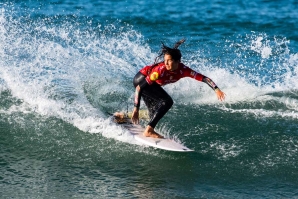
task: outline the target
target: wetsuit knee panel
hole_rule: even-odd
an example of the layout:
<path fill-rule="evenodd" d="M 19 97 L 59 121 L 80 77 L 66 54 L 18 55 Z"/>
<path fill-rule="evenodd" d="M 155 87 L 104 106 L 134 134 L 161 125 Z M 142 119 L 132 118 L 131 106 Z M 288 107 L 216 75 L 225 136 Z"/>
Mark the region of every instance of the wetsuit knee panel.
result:
<path fill-rule="evenodd" d="M 172 98 L 169 98 L 164 101 L 166 108 L 167 106 L 170 110 L 171 106 L 172 108 L 173 102 Z"/>
<path fill-rule="evenodd" d="M 168 110 L 172 107 L 173 103 L 173 102 L 172 98 L 166 98 L 168 99 L 163 100 L 160 102 L 161 106 L 162 107 L 164 107 L 162 109 L 167 111 Z"/>

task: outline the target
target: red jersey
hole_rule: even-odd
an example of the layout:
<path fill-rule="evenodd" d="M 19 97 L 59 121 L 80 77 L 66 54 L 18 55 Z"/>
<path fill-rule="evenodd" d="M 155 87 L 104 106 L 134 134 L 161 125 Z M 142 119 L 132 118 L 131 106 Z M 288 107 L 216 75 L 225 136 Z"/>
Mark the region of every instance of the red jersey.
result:
<path fill-rule="evenodd" d="M 146 80 L 150 86 L 153 82 L 155 82 L 162 86 L 171 83 L 173 83 L 184 77 L 189 77 L 195 79 L 199 81 L 203 81 L 204 76 L 202 74 L 198 73 L 195 71 L 186 66 L 182 63 L 179 63 L 178 69 L 174 71 L 170 71 L 166 69 L 164 62 L 162 62 L 154 66 L 146 66 L 140 70 L 141 73 L 146 76 Z"/>
<path fill-rule="evenodd" d="M 189 77 L 206 83 L 207 84 L 214 90 L 218 89 L 217 85 L 209 78 L 193 70 L 181 63 L 179 63 L 177 70 L 173 71 L 171 71 L 167 70 L 165 65 L 164 62 L 162 62 L 152 66 L 146 66 L 140 70 L 140 73 L 145 76 L 145 80 L 144 77 L 137 85 L 134 83 L 136 88 L 135 95 L 135 104 L 134 102 L 135 107 L 139 107 L 140 105 L 141 93 L 140 95 L 141 89 L 146 88 L 146 84 L 144 84 L 144 82 L 149 84 L 150 85 L 151 85 L 155 82 L 161 86 L 178 81 L 180 79 L 185 77 Z"/>

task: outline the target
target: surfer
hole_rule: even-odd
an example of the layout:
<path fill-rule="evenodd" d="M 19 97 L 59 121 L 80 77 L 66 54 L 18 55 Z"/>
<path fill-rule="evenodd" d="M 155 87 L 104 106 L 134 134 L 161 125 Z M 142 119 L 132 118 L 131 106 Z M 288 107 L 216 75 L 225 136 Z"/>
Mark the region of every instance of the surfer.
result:
<path fill-rule="evenodd" d="M 152 65 L 146 66 L 139 71 L 135 76 L 133 82 L 136 89 L 135 91 L 134 108 L 131 119 L 134 124 L 139 124 L 139 114 L 140 100 L 142 96 L 144 102 L 148 109 L 149 113 L 150 120 L 143 134 L 145 137 L 163 138 L 163 136 L 155 132 L 154 129 L 158 122 L 167 112 L 173 104 L 173 100 L 168 94 L 162 87 L 163 86 L 170 83 L 173 83 L 184 77 L 190 77 L 198 81 L 204 82 L 208 85 L 214 90 L 216 94 L 218 99 L 222 101 L 225 99 L 225 93 L 221 91 L 215 83 L 209 78 L 195 71 L 181 63 L 181 53 L 178 48 L 183 42 L 184 44 L 185 39 L 181 39 L 183 40 L 178 41 L 173 48 L 168 47 L 162 44 L 161 54 L 155 59 L 155 63 Z M 163 55 L 164 61 L 162 62 L 156 63 L 156 60 Z"/>

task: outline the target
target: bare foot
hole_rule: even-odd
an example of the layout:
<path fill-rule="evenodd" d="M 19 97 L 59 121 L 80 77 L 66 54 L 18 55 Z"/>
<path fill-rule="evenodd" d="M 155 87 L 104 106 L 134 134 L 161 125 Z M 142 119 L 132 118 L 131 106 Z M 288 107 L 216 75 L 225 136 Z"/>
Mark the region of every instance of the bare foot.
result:
<path fill-rule="evenodd" d="M 153 128 L 152 127 L 148 125 L 143 134 L 145 137 L 161 138 L 165 138 L 163 136 L 155 132 Z"/>

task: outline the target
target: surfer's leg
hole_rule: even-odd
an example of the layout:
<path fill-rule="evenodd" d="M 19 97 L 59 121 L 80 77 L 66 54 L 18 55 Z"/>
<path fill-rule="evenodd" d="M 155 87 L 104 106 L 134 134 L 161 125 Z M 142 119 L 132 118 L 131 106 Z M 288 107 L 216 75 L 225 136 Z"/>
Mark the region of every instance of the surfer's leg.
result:
<path fill-rule="evenodd" d="M 158 103 L 158 107 L 157 105 L 156 110 L 153 115 L 149 123 L 150 126 L 154 128 L 155 128 L 155 127 L 159 121 L 168 111 L 172 106 L 173 104 L 173 100 L 170 98 L 166 98 L 168 99 L 164 99 Z"/>
<path fill-rule="evenodd" d="M 157 124 L 162 117 L 166 114 L 173 104 L 173 100 L 172 99 L 162 87 L 157 84 L 152 84 L 154 85 L 147 86 L 142 95 L 145 103 L 148 108 L 150 117 L 150 120 L 146 129 L 144 133 L 145 136 L 155 137 L 159 137 L 160 135 L 155 132 L 154 129 Z"/>

